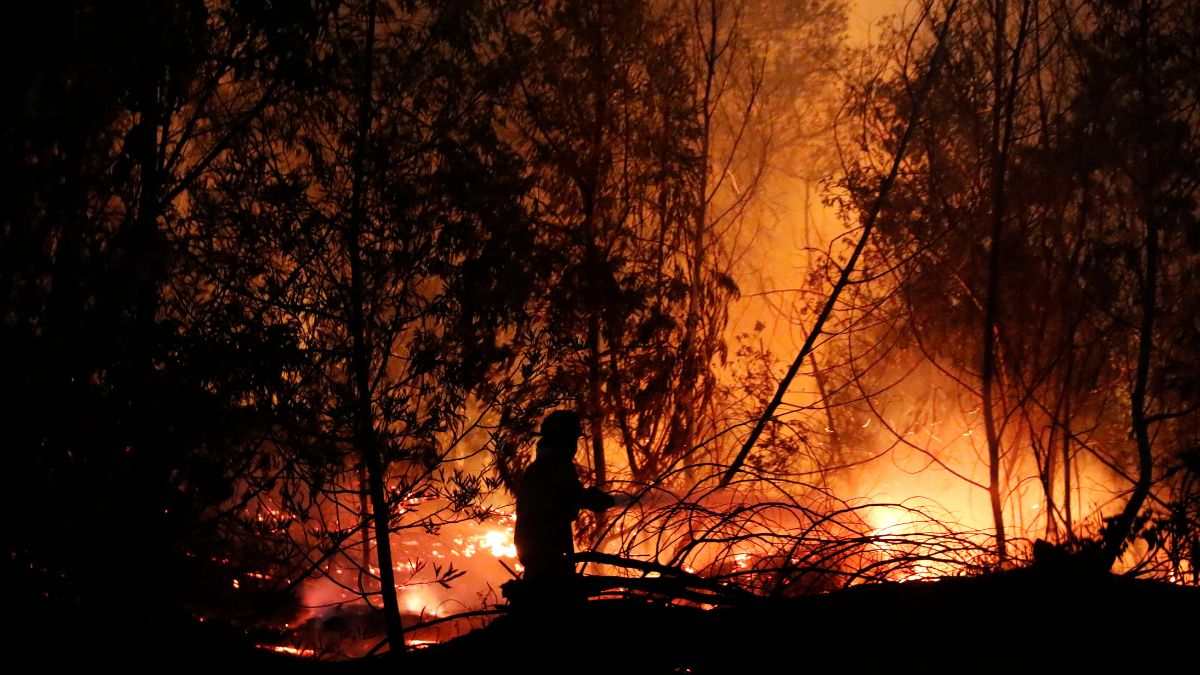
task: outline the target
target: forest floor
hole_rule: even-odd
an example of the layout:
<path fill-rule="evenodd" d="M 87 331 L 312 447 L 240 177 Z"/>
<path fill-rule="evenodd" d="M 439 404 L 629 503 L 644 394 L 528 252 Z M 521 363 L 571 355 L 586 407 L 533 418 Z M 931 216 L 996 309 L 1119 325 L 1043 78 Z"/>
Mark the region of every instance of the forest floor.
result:
<path fill-rule="evenodd" d="M 412 655 L 409 672 L 740 673 L 907 671 L 1107 672 L 1130 669 L 1141 672 L 1178 664 L 1179 672 L 1200 672 L 1200 654 L 1195 650 L 1200 617 L 1200 589 L 1106 575 L 1077 575 L 1065 570 L 1022 569 L 976 577 L 858 586 L 827 594 L 704 611 L 695 609 L 619 601 L 590 603 L 570 615 L 549 618 L 505 616 L 483 629 Z"/>
<path fill-rule="evenodd" d="M 74 639 L 67 635 L 37 662 L 116 672 L 277 673 L 347 675 L 414 673 L 737 673 L 909 671 L 940 672 L 1065 672 L 1176 669 L 1180 672 L 1200 672 L 1197 629 L 1200 624 L 1200 588 L 1107 575 L 1029 568 L 972 577 L 858 586 L 825 594 L 781 600 L 758 600 L 710 610 L 629 599 L 582 602 L 558 610 L 510 612 L 483 628 L 446 642 L 417 649 L 399 658 L 375 657 L 339 662 L 321 662 L 255 649 L 233 634 L 216 631 L 199 635 L 160 625 L 158 635 L 126 634 L 118 626 L 108 626 L 103 641 Z M 27 654 L 38 646 L 17 644 L 12 648 Z"/>

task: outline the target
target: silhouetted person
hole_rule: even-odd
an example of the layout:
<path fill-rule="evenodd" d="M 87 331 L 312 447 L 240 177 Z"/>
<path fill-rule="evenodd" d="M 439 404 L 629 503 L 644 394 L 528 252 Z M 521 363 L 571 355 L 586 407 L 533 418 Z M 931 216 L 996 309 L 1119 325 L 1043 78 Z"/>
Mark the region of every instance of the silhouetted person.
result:
<path fill-rule="evenodd" d="M 518 557 L 525 569 L 524 574 L 528 593 L 543 597 L 556 593 L 569 594 L 575 574 L 572 526 L 582 508 L 601 512 L 617 503 L 614 497 L 594 487 L 584 488 L 578 477 L 574 461 L 579 439 L 582 434 L 579 417 L 572 411 L 554 411 L 543 420 L 536 458 L 523 475 L 517 488 L 517 517 L 514 536 Z"/>

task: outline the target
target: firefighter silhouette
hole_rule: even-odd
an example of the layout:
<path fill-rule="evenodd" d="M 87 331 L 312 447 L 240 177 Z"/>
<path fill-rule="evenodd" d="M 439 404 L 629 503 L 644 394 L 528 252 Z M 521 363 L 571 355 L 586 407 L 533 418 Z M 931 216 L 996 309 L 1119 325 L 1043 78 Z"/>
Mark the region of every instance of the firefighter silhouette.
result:
<path fill-rule="evenodd" d="M 582 431 L 578 415 L 571 411 L 560 410 L 553 412 L 543 420 L 535 459 L 522 476 L 517 489 L 517 516 L 514 536 L 518 557 L 524 568 L 524 578 L 531 590 L 542 593 L 571 585 L 575 575 L 572 525 L 582 508 L 599 512 L 613 506 L 617 500 L 595 487 L 585 488 L 579 479 L 574 461 Z"/>

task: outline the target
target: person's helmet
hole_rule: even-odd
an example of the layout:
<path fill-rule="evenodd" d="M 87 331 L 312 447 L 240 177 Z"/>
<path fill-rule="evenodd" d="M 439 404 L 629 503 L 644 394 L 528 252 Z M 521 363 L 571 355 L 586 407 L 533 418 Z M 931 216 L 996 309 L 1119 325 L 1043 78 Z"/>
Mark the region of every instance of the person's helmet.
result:
<path fill-rule="evenodd" d="M 582 434 L 582 429 L 579 417 L 575 412 L 567 410 L 558 410 L 549 414 L 542 422 L 540 434 L 544 439 L 574 443 Z"/>

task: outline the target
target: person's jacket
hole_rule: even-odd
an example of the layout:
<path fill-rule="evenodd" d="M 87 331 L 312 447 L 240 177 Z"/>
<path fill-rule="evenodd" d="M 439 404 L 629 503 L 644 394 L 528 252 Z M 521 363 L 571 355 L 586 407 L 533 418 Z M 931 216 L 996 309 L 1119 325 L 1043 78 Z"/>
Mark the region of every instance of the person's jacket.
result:
<path fill-rule="evenodd" d="M 568 453 L 549 453 L 539 449 L 538 457 L 526 470 L 520 481 L 517 492 L 517 515 L 514 537 L 520 559 L 553 557 L 573 554 L 573 540 L 572 525 L 581 509 L 601 511 L 614 505 L 613 497 L 596 488 L 585 488 L 579 480 L 573 460 Z"/>

